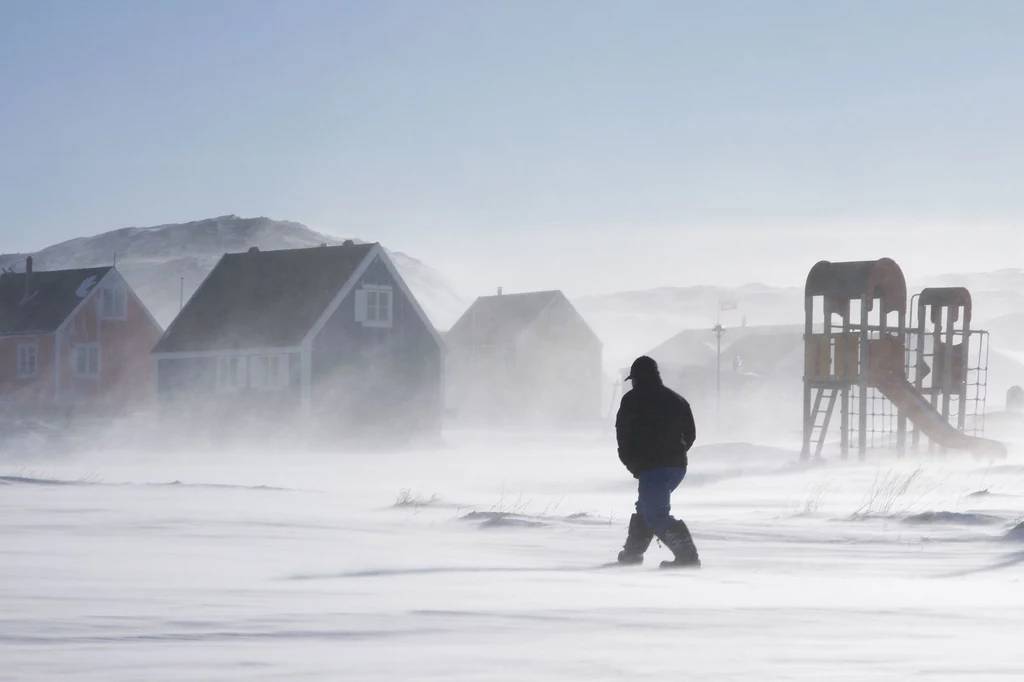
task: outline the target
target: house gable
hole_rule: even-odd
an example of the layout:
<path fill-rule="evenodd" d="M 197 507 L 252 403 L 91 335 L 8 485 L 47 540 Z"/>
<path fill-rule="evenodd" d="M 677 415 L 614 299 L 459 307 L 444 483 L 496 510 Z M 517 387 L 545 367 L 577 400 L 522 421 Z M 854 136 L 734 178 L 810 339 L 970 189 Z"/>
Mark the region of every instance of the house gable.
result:
<path fill-rule="evenodd" d="M 481 297 L 477 299 L 449 331 L 445 337 L 449 346 L 469 348 L 489 346 L 495 347 L 516 345 L 524 332 L 560 297 L 564 298 L 560 292 L 553 291 Z"/>
<path fill-rule="evenodd" d="M 344 303 L 353 306 L 353 316 L 357 311 L 356 292 L 363 287 L 383 286 L 392 288 L 394 294 L 400 294 L 408 304 L 440 348 L 445 349 L 445 342 L 428 317 L 380 244 L 374 244 L 366 256 L 310 329 L 303 340 L 303 345 L 308 347 L 320 334 L 327 323 Z"/>
<path fill-rule="evenodd" d="M 163 329 L 125 279 L 115 267 L 111 267 L 94 285 L 90 286 L 87 294 L 61 324 L 56 331 L 61 333 L 85 307 L 95 301 L 98 306 L 104 306 L 103 300 L 97 300 L 97 297 L 102 297 L 105 291 L 121 292 L 124 297 L 124 317 L 116 317 L 117 321 L 125 321 L 132 313 L 137 314 L 141 313 L 149 325 L 157 331 L 158 335 L 163 333 Z"/>
<path fill-rule="evenodd" d="M 444 347 L 439 335 L 383 251 L 377 247 L 338 294 L 304 341 L 303 407 L 307 414 L 322 415 L 335 409 L 341 415 L 368 408 L 363 403 L 380 406 L 398 419 L 409 414 L 437 413 L 441 402 L 441 381 Z M 386 295 L 388 314 L 383 324 L 366 310 L 366 292 Z M 439 413 L 429 419 L 439 419 Z"/>
<path fill-rule="evenodd" d="M 527 327 L 520 338 L 521 343 L 536 340 L 541 342 L 566 341 L 579 345 L 585 344 L 598 349 L 603 349 L 603 343 L 564 294 L 557 292 L 557 294 L 532 322 Z"/>
<path fill-rule="evenodd" d="M 88 293 L 55 333 L 55 348 L 52 362 L 56 365 L 54 396 L 58 403 L 99 406 L 121 405 L 126 409 L 147 403 L 152 397 L 153 378 L 150 350 L 163 330 L 117 269 L 112 268 L 99 281 L 90 286 Z"/>

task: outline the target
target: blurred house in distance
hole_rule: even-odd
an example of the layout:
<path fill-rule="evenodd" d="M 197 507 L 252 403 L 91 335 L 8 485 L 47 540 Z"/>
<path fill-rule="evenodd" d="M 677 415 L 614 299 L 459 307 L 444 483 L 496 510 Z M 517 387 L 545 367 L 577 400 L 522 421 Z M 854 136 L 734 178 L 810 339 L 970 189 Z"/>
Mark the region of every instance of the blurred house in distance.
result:
<path fill-rule="evenodd" d="M 597 422 L 601 416 L 602 374 L 602 343 L 560 290 L 479 297 L 444 336 L 449 350 L 447 376 L 447 408 L 459 425 L 538 428 L 574 426 Z"/>
<path fill-rule="evenodd" d="M 720 367 L 717 362 L 716 337 L 710 328 L 684 330 L 646 353 L 658 361 L 666 384 L 686 397 L 693 407 L 699 431 L 722 438 L 754 439 L 765 436 L 786 437 L 799 431 L 798 407 L 802 399 L 803 353 L 804 328 L 800 325 L 779 325 L 775 326 L 742 326 L 726 328 L 722 336 Z M 721 380 L 721 417 L 717 413 L 718 384 Z M 623 367 L 621 377 L 625 377 L 629 370 Z"/>

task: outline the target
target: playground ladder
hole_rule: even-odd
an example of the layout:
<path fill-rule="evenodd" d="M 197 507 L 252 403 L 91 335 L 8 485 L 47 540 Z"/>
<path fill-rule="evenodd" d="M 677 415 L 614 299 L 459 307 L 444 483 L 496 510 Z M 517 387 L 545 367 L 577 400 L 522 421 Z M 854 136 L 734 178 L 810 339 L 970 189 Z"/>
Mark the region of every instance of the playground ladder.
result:
<path fill-rule="evenodd" d="M 814 457 L 820 459 L 832 415 L 841 389 L 834 387 L 826 387 L 817 389 L 812 409 L 811 419 L 810 440 L 816 441 Z M 823 408 L 823 399 L 826 393 L 829 393 L 827 405 Z"/>

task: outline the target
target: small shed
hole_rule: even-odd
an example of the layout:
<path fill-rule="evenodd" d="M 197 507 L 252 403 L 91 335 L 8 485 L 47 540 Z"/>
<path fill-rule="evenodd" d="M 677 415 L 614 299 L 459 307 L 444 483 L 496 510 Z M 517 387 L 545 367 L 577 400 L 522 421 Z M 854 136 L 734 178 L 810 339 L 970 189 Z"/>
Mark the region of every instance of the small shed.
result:
<path fill-rule="evenodd" d="M 601 414 L 602 376 L 602 342 L 560 290 L 479 297 L 445 336 L 449 350 L 447 388 L 447 403 L 450 411 L 460 423 L 491 425 L 552 427 L 586 423 L 598 420 Z"/>

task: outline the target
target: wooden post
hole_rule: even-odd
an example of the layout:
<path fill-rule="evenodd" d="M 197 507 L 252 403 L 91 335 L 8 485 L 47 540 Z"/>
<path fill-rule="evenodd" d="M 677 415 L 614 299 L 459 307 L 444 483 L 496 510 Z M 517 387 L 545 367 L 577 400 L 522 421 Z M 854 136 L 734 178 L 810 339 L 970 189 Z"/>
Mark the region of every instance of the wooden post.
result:
<path fill-rule="evenodd" d="M 805 299 L 805 330 L 804 334 L 805 350 L 803 390 L 803 440 L 801 452 L 801 460 L 808 460 L 810 456 L 810 446 L 813 430 L 813 424 L 815 416 L 811 414 L 811 378 L 808 371 L 808 365 L 812 357 L 813 331 L 813 303 L 814 297 L 807 295 Z M 818 348 L 813 348 L 815 355 Z"/>
<path fill-rule="evenodd" d="M 902 409 L 898 409 L 897 422 L 897 455 L 902 458 L 905 454 L 906 448 L 907 427 L 908 423 L 907 416 Z M 902 341 L 904 345 L 904 357 L 906 357 L 906 341 L 907 337 L 906 328 L 906 310 L 900 310 L 898 313 L 898 327 L 899 337 Z"/>
<path fill-rule="evenodd" d="M 868 349 L 869 345 L 868 324 L 868 308 L 869 294 L 865 293 L 861 297 L 860 345 L 859 352 L 859 397 L 858 455 L 860 460 L 866 459 L 867 440 L 868 406 L 868 397 L 867 392 L 868 386 L 869 364 Z"/>

